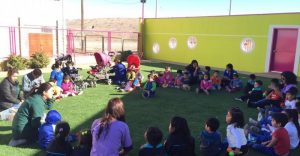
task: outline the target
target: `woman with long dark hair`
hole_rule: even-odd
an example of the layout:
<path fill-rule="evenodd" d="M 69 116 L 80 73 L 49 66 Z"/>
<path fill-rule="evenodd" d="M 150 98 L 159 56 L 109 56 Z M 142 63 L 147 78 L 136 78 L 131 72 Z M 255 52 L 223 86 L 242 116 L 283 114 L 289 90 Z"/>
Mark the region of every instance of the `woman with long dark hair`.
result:
<path fill-rule="evenodd" d="M 0 111 L 11 108 L 12 107 L 16 104 L 18 104 L 22 103 L 24 99 L 23 96 L 23 95 L 19 87 L 18 79 L 19 73 L 17 69 L 12 68 L 8 70 L 7 77 L 1 81 L 0 86 Z"/>
<path fill-rule="evenodd" d="M 38 138 L 38 129 L 41 125 L 41 121 L 40 121 L 44 114 L 44 112 L 47 107 L 49 110 L 53 102 L 52 98 L 53 96 L 53 91 L 52 86 L 48 83 L 44 83 L 40 85 L 41 86 L 30 95 L 20 107 L 18 111 L 14 117 L 12 125 L 12 135 L 13 137 L 9 144 L 11 146 L 15 146 L 26 143 L 30 143 L 35 142 Z"/>
<path fill-rule="evenodd" d="M 191 86 L 193 84 L 197 84 L 199 80 L 200 68 L 197 60 L 192 60 L 192 61 L 189 65 L 184 68 L 189 72 L 190 82 Z"/>
<path fill-rule="evenodd" d="M 91 129 L 93 140 L 91 152 L 91 156 L 113 156 L 126 155 L 132 148 L 132 142 L 128 126 L 125 122 L 125 112 L 122 100 L 119 98 L 113 98 L 109 100 L 109 101 L 105 110 L 105 113 L 102 118 L 95 120 L 92 125 Z"/>
<path fill-rule="evenodd" d="M 291 88 L 295 87 L 296 89 L 297 85 L 297 76 L 292 72 L 289 71 L 285 71 L 281 73 L 281 81 L 282 87 L 281 91 L 284 96 L 285 96 L 286 92 Z"/>

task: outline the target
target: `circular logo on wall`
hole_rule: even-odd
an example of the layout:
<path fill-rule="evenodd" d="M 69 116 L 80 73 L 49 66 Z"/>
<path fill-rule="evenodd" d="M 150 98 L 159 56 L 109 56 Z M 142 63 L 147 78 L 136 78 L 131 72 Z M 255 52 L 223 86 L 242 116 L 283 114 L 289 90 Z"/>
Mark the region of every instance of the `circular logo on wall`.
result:
<path fill-rule="evenodd" d="M 249 53 L 254 50 L 255 46 L 255 43 L 253 39 L 251 38 L 245 38 L 241 41 L 240 46 L 241 50 L 246 53 Z"/>
<path fill-rule="evenodd" d="M 194 49 L 197 45 L 197 38 L 193 36 L 190 36 L 187 41 L 187 45 L 189 49 Z"/>
<path fill-rule="evenodd" d="M 169 39 L 169 48 L 171 49 L 175 49 L 177 46 L 177 42 L 176 38 L 172 37 Z"/>
<path fill-rule="evenodd" d="M 152 50 L 153 50 L 153 54 L 154 52 L 155 54 L 159 52 L 160 51 L 160 47 L 158 43 L 156 41 L 153 45 Z"/>

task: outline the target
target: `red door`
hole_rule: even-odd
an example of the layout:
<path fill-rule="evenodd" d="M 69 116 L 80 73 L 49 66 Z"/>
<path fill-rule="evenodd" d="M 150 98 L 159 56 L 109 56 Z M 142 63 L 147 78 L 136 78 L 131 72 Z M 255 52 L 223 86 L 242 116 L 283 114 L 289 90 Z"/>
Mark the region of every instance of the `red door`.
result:
<path fill-rule="evenodd" d="M 274 31 L 273 38 L 273 42 L 271 54 L 270 71 L 280 71 L 278 72 L 287 71 L 293 71 L 294 67 L 295 56 L 297 43 L 298 29 L 275 29 Z"/>

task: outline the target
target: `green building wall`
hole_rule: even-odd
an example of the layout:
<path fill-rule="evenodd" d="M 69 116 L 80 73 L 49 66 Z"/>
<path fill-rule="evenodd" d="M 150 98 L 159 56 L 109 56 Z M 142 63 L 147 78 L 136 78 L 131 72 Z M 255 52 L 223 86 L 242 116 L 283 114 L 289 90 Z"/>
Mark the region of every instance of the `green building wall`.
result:
<path fill-rule="evenodd" d="M 145 19 L 144 32 L 144 55 L 146 59 L 154 59 L 180 63 L 189 63 L 194 59 L 198 60 L 200 65 L 208 65 L 212 67 L 224 68 L 227 63 L 232 63 L 237 70 L 258 73 L 265 72 L 265 68 L 267 53 L 270 27 L 275 25 L 300 26 L 300 13 L 295 13 L 293 14 L 279 14 L 257 15 L 229 16 L 197 17 L 189 18 L 169 18 Z M 248 53 L 243 52 L 240 47 L 240 43 L 245 38 L 252 38 L 255 43 L 254 49 Z M 189 49 L 187 46 L 187 41 L 190 36 L 193 36 L 197 38 L 197 46 L 193 49 Z M 169 39 L 172 37 L 176 38 L 177 42 L 177 46 L 174 50 L 169 48 Z M 153 53 L 153 43 L 158 43 L 160 47 L 159 53 Z M 297 74 L 299 75 L 299 69 Z"/>

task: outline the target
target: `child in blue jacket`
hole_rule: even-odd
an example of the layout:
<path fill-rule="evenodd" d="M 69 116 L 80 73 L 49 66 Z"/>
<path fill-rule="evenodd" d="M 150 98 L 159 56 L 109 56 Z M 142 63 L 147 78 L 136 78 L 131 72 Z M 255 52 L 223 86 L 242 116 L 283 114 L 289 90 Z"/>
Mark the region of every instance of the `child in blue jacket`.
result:
<path fill-rule="evenodd" d="M 61 116 L 59 112 L 55 110 L 52 110 L 48 112 L 46 117 L 45 122 L 39 129 L 39 140 L 38 138 L 39 145 L 42 149 L 46 149 L 47 147 L 53 139 L 54 137 L 55 127 L 57 123 L 61 121 Z"/>

